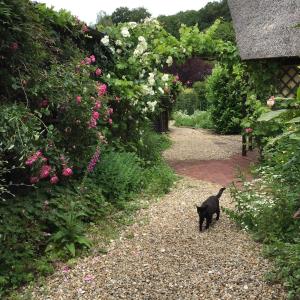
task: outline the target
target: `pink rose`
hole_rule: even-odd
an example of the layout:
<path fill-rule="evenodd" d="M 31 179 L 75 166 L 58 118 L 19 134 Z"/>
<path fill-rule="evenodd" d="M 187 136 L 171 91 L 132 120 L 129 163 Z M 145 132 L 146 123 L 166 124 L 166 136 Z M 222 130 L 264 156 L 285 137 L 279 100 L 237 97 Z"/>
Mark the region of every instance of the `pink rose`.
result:
<path fill-rule="evenodd" d="M 72 169 L 70 168 L 65 168 L 62 173 L 62 175 L 67 177 L 72 175 L 73 173 Z"/>
<path fill-rule="evenodd" d="M 34 177 L 30 177 L 30 183 L 33 184 L 38 183 L 39 182 L 39 178 L 35 176 Z"/>
<path fill-rule="evenodd" d="M 85 61 L 83 59 L 80 63 L 81 65 L 85 65 Z"/>
<path fill-rule="evenodd" d="M 90 57 L 86 57 L 85 59 L 85 63 L 89 65 L 89 63 L 90 65 L 92 61 Z"/>
<path fill-rule="evenodd" d="M 253 129 L 251 128 L 245 128 L 245 132 L 248 133 L 254 132 L 253 131 Z"/>
<path fill-rule="evenodd" d="M 50 182 L 51 184 L 55 184 L 58 183 L 59 179 L 58 176 L 55 175 L 50 178 Z"/>
<path fill-rule="evenodd" d="M 109 124 L 111 125 L 113 122 L 111 118 L 109 118 L 108 121 Z"/>
<path fill-rule="evenodd" d="M 40 103 L 40 107 L 46 108 L 49 104 L 49 101 L 46 99 L 42 100 Z"/>
<path fill-rule="evenodd" d="M 96 101 L 94 108 L 94 110 L 97 110 L 101 108 L 102 106 L 101 102 L 100 101 Z"/>
<path fill-rule="evenodd" d="M 97 60 L 96 59 L 94 55 L 91 55 L 90 58 L 93 63 Z"/>
<path fill-rule="evenodd" d="M 89 127 L 87 128 L 95 128 L 97 125 L 97 120 L 95 118 L 91 117 L 89 124 Z"/>
<path fill-rule="evenodd" d="M 107 91 L 107 87 L 106 84 L 100 84 L 98 87 L 98 94 L 99 96 L 103 96 Z"/>
<path fill-rule="evenodd" d="M 102 74 L 102 70 L 99 68 L 97 68 L 95 72 L 96 76 L 100 76 Z"/>
<path fill-rule="evenodd" d="M 76 96 L 76 100 L 77 104 L 80 104 L 82 100 L 82 97 L 80 96 Z"/>
<path fill-rule="evenodd" d="M 43 165 L 41 168 L 40 173 L 40 177 L 41 179 L 46 178 L 50 175 L 51 167 L 50 165 Z"/>
<path fill-rule="evenodd" d="M 100 116 L 100 114 L 96 111 L 95 110 L 92 114 L 92 118 L 95 118 L 93 119 L 98 120 Z"/>

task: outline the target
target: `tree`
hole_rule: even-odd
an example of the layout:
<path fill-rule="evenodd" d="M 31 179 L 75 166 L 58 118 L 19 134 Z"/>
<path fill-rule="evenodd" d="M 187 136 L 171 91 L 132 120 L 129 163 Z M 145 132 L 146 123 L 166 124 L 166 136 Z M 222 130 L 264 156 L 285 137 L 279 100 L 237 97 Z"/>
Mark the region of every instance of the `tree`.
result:
<path fill-rule="evenodd" d="M 151 17 L 151 15 L 148 11 L 148 10 L 142 7 L 135 8 L 131 10 L 127 7 L 119 7 L 112 13 L 111 18 L 112 22 L 115 24 L 127 22 L 135 22 L 139 23 L 144 19 L 148 17 Z"/>
<path fill-rule="evenodd" d="M 111 26 L 113 24 L 112 21 L 111 16 L 106 14 L 106 12 L 102 10 L 97 14 L 96 25 L 99 25 L 103 27 Z"/>

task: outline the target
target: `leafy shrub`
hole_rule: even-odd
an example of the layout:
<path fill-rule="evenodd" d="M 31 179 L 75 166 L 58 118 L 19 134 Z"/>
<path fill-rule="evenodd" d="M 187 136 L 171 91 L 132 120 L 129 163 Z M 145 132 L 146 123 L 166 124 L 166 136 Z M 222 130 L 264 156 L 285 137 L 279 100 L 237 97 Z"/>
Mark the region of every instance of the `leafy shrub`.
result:
<path fill-rule="evenodd" d="M 213 129 L 214 127 L 211 118 L 210 112 L 204 111 L 195 111 L 193 115 L 187 115 L 183 113 L 180 111 L 173 113 L 173 117 L 175 121 L 175 126 L 183 126 L 197 128 L 209 129 Z"/>
<path fill-rule="evenodd" d="M 175 111 L 182 110 L 180 111 L 185 111 L 188 115 L 192 115 L 194 112 L 194 111 L 198 109 L 199 103 L 199 98 L 197 93 L 191 88 L 185 88 L 182 93 L 179 94 L 176 100 L 174 108 Z"/>
<path fill-rule="evenodd" d="M 130 200 L 133 195 L 141 191 L 144 184 L 143 179 L 143 172 L 140 159 L 133 153 L 119 152 L 109 151 L 103 155 L 92 175 L 95 183 L 101 187 L 104 197 L 116 205 L 123 203 L 123 201 Z"/>
<path fill-rule="evenodd" d="M 140 158 L 147 164 L 154 164 L 162 159 L 162 152 L 167 149 L 170 145 L 171 144 L 170 140 L 166 135 L 157 133 L 147 127 L 146 127 L 137 146 L 137 153 Z"/>
<path fill-rule="evenodd" d="M 234 65 L 232 68 L 219 64 L 213 69 L 213 72 L 211 76 L 207 78 L 206 85 L 208 102 L 210 107 L 212 120 L 216 130 L 219 133 L 225 134 L 240 133 L 241 129 L 241 121 L 243 117 L 242 108 L 243 97 L 245 96 L 246 91 L 245 83 L 243 79 L 243 72 L 244 74 L 243 66 L 239 64 Z"/>
<path fill-rule="evenodd" d="M 204 81 L 198 81 L 193 84 L 193 88 L 195 92 L 198 96 L 198 102 L 196 110 L 205 111 L 208 109 L 208 106 L 206 94 L 206 82 Z"/>

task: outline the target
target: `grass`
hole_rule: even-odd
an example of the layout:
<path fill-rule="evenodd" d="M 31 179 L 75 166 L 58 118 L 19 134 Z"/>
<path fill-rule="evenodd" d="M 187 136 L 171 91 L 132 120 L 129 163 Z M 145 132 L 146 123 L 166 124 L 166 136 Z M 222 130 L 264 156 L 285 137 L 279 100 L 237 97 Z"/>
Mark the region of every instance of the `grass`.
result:
<path fill-rule="evenodd" d="M 195 111 L 193 115 L 188 115 L 181 111 L 178 111 L 173 113 L 173 119 L 175 120 L 175 124 L 173 125 L 180 127 L 180 126 L 187 127 L 198 128 L 209 129 L 213 129 L 213 125 L 210 114 L 208 111 Z"/>

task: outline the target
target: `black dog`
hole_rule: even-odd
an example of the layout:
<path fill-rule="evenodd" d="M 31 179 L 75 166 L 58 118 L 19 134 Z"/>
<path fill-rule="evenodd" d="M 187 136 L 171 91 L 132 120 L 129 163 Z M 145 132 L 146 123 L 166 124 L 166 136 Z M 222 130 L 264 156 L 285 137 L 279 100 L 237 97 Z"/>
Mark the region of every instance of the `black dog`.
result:
<path fill-rule="evenodd" d="M 199 230 L 202 231 L 202 225 L 205 219 L 206 219 L 206 229 L 208 229 L 210 224 L 212 221 L 213 214 L 216 213 L 217 215 L 216 220 L 219 220 L 220 214 L 219 198 L 220 198 L 223 192 L 226 188 L 222 187 L 224 188 L 221 188 L 217 195 L 211 196 L 206 200 L 203 202 L 201 206 L 197 206 L 197 212 L 199 216 Z"/>

